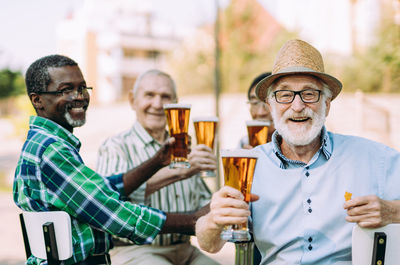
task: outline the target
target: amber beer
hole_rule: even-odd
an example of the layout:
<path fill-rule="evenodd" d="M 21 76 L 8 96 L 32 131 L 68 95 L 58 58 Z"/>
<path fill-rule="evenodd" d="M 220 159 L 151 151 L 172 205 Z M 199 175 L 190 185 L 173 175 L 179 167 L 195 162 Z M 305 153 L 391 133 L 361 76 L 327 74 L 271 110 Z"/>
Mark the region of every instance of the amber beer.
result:
<path fill-rule="evenodd" d="M 197 144 L 202 144 L 206 145 L 212 149 L 214 149 L 214 143 L 218 119 L 217 117 L 199 117 L 193 119 L 196 135 Z"/>
<path fill-rule="evenodd" d="M 175 138 L 175 142 L 172 147 L 171 161 L 170 166 L 172 168 L 189 168 L 190 166 L 188 159 L 188 147 L 189 139 L 188 132 L 191 104 L 164 104 L 164 109 L 167 119 L 169 130 L 170 136 Z"/>
<path fill-rule="evenodd" d="M 236 150 L 222 150 L 221 155 L 224 172 L 225 185 L 229 186 L 241 191 L 245 198 L 245 202 L 250 202 L 250 197 L 251 189 L 255 167 L 258 157 L 257 151 L 251 150 L 238 149 Z M 222 239 L 227 240 L 232 242 L 247 241 L 251 238 L 248 229 L 247 223 L 225 227 L 221 235 Z"/>
<path fill-rule="evenodd" d="M 254 147 L 258 145 L 264 144 L 267 143 L 268 139 L 268 134 L 270 123 L 265 121 L 253 120 L 249 121 L 247 121 L 246 124 L 248 132 L 249 144 Z"/>
<path fill-rule="evenodd" d="M 198 117 L 193 119 L 195 129 L 197 144 L 203 144 L 211 148 L 212 149 L 214 149 L 214 142 L 215 138 L 218 119 L 217 117 Z M 216 175 L 214 171 L 202 171 L 198 174 L 203 177 L 215 177 Z"/>

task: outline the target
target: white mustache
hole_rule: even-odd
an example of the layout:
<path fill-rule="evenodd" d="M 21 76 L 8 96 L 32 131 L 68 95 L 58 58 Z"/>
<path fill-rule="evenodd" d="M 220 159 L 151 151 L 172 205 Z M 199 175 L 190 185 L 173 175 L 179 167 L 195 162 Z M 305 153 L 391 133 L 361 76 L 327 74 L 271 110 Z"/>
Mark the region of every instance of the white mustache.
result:
<path fill-rule="evenodd" d="M 289 109 L 283 114 L 282 118 L 285 120 L 292 119 L 305 118 L 309 118 L 313 119 L 316 114 L 317 113 L 313 112 L 310 108 L 305 108 L 300 112 L 296 112 L 291 109 Z"/>

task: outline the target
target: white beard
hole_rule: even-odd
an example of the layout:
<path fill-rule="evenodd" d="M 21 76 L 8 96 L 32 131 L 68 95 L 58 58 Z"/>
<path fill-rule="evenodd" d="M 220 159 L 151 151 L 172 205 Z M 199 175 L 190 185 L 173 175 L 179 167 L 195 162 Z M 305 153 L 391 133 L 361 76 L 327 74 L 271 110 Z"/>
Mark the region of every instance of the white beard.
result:
<path fill-rule="evenodd" d="M 276 130 L 288 144 L 296 146 L 304 146 L 309 144 L 319 136 L 324 125 L 326 118 L 326 104 L 322 103 L 320 109 L 319 114 L 307 107 L 303 111 L 299 113 L 294 112 L 292 109 L 288 109 L 280 118 L 277 113 L 276 108 L 272 107 L 271 112 Z M 311 129 L 309 129 L 305 126 L 298 126 L 297 130 L 292 130 L 288 128 L 287 120 L 293 117 L 307 117 L 311 118 L 312 122 Z"/>
<path fill-rule="evenodd" d="M 80 127 L 84 125 L 86 121 L 86 119 L 78 120 L 76 120 L 72 119 L 72 118 L 69 112 L 68 113 L 67 109 L 64 116 L 69 125 L 74 128 L 76 127 Z"/>

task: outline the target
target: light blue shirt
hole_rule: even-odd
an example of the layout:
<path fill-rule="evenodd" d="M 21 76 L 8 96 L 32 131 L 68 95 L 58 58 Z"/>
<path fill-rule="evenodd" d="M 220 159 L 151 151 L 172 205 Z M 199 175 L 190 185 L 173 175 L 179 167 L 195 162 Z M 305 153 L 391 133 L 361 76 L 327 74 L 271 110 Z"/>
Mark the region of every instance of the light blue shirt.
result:
<path fill-rule="evenodd" d="M 255 171 L 252 192 L 260 196 L 259 200 L 251 204 L 251 215 L 255 242 L 262 255 L 262 264 L 300 264 L 319 265 L 342 264 L 351 265 L 351 235 L 354 224 L 345 220 L 346 212 L 343 208 L 345 191 L 352 192 L 354 198 L 358 196 L 375 195 L 387 200 L 400 200 L 400 153 L 384 145 L 359 137 L 341 135 L 328 132 L 323 127 L 321 141 L 321 147 L 308 164 L 298 161 L 289 160 L 281 152 L 279 147 L 280 137 L 275 131 L 273 141 L 255 148 L 260 154 Z"/>

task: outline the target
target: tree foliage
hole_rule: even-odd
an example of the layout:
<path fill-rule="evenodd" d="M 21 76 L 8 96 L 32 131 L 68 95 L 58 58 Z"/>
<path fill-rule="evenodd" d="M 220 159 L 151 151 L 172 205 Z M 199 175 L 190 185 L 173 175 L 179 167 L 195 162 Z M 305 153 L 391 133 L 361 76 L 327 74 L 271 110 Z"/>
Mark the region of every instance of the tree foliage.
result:
<path fill-rule="evenodd" d="M 219 33 L 221 55 L 220 59 L 222 92 L 245 92 L 254 77 L 263 72 L 271 71 L 274 58 L 278 50 L 284 42 L 291 38 L 295 37 L 295 34 L 284 30 L 267 12 L 256 0 L 234 0 L 220 13 L 220 35 Z M 208 25 L 198 30 L 196 35 L 191 40 L 187 41 L 169 57 L 169 68 L 172 75 L 177 81 L 179 94 L 200 93 L 212 93 L 214 89 L 215 46 L 213 25 Z"/>
<path fill-rule="evenodd" d="M 2 99 L 11 97 L 19 95 L 25 93 L 24 84 L 24 80 L 22 74 L 19 72 L 13 71 L 8 69 L 4 69 L 0 71 L 0 99 Z"/>
<path fill-rule="evenodd" d="M 345 65 L 344 77 L 343 79 L 346 90 L 354 91 L 359 89 L 365 92 L 400 92 L 400 25 L 396 24 L 390 11 L 383 10 L 380 26 L 376 35 L 376 42 L 365 51 L 357 54 Z"/>

